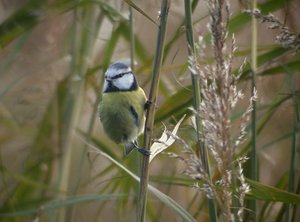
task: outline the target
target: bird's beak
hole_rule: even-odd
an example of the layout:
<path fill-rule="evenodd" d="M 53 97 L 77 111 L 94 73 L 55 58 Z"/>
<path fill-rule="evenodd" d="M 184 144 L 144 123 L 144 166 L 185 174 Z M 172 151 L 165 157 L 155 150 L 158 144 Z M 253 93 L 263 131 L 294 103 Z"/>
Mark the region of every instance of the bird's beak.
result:
<path fill-rule="evenodd" d="M 112 80 L 112 79 L 106 76 L 105 75 L 105 80 L 109 82 L 113 81 Z"/>

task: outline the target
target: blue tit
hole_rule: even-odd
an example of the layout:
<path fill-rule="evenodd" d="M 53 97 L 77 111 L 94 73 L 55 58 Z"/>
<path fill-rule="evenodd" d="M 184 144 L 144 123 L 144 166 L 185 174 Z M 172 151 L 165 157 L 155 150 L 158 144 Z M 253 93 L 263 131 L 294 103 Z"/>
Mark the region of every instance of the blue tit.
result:
<path fill-rule="evenodd" d="M 147 101 L 144 91 L 138 84 L 136 79 L 130 67 L 120 62 L 112 63 L 105 73 L 105 77 L 102 100 L 99 105 L 99 113 L 101 122 L 105 132 L 114 142 L 123 144 L 125 148 L 125 155 L 127 155 L 134 149 L 136 149 L 145 155 L 149 155 L 147 150 L 138 147 L 136 140 L 139 135 L 143 132 L 145 123 L 145 112 Z"/>

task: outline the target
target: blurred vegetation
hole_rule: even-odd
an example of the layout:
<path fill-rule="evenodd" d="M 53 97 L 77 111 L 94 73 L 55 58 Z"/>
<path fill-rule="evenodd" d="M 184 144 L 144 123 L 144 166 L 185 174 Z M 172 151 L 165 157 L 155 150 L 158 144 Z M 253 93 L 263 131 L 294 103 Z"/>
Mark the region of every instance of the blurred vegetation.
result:
<path fill-rule="evenodd" d="M 159 20 L 160 1 L 49 0 L 45 1 L 34 0 L 14 1 L 0 0 L 0 174 L 0 220 L 7 222 L 32 221 L 134 221 L 137 201 L 138 184 L 132 172 L 139 174 L 140 168 L 139 153 L 132 153 L 129 157 L 123 158 L 123 148 L 110 141 L 103 132 L 98 117 L 98 103 L 101 97 L 103 73 L 111 62 L 121 59 L 130 61 L 130 50 L 133 50 L 136 74 L 140 84 L 148 94 L 154 57 Z M 258 200 L 257 221 L 296 221 L 300 219 L 297 207 L 300 202 L 300 190 L 298 151 L 299 153 L 300 91 L 300 54 L 292 49 L 282 48 L 275 40 L 276 33 L 260 24 L 258 28 L 257 85 L 259 99 L 257 103 L 257 146 L 259 183 L 249 180 L 251 191 L 246 199 Z M 184 26 L 185 20 L 183 1 L 173 1 L 171 5 L 159 89 L 158 101 L 155 116 L 155 134 L 158 139 L 164 125 L 170 129 L 183 115 L 188 114 L 177 135 L 190 146 L 196 147 L 197 135 L 191 123 L 192 89 L 187 57 L 188 49 Z M 209 221 L 208 212 L 205 196 L 192 188 L 194 181 L 181 174 L 185 170 L 179 161 L 161 153 L 150 165 L 150 184 L 147 209 L 147 221 Z M 237 73 L 240 62 L 246 57 L 247 62 L 239 83 L 246 95 L 245 99 L 232 116 L 234 123 L 238 122 L 251 94 L 250 63 L 251 50 L 249 42 L 251 17 L 243 12 L 249 5 L 248 0 L 230 1 L 233 10 L 227 31 L 236 35 L 238 49 L 234 55 L 234 66 L 233 73 Z M 263 14 L 274 13 L 295 33 L 299 33 L 299 6 L 297 0 L 268 0 L 259 2 L 258 7 Z M 192 0 L 194 39 L 203 34 L 206 44 L 211 38 L 206 28 L 208 13 L 204 1 Z M 249 154 L 251 142 L 250 138 L 240 150 L 238 155 Z M 183 151 L 179 142 L 168 149 L 180 156 Z M 129 18 L 129 7 L 133 9 L 133 23 Z M 110 157 L 93 152 L 95 147 Z M 249 172 L 250 167 L 249 160 L 243 171 Z M 246 210 L 246 217 L 253 213 Z M 209 59 L 202 64 L 213 63 Z M 130 28 L 135 33 L 132 39 Z"/>

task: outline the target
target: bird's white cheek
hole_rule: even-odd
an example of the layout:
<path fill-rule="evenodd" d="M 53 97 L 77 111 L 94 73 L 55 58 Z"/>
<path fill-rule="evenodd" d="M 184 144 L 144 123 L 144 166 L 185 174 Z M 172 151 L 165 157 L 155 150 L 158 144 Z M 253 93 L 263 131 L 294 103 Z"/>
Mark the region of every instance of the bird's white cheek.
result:
<path fill-rule="evenodd" d="M 133 83 L 134 80 L 132 75 L 126 75 L 121 78 L 117 79 L 112 83 L 115 85 L 115 86 L 121 90 L 126 90 L 130 88 Z"/>

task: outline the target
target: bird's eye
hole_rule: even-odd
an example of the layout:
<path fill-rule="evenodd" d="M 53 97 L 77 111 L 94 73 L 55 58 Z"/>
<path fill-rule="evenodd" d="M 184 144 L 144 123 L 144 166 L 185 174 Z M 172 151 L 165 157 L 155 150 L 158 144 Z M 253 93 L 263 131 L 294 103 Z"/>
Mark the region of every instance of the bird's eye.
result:
<path fill-rule="evenodd" d="M 109 81 L 110 79 L 110 81 L 113 80 L 123 77 L 123 76 L 128 74 L 132 74 L 132 72 L 130 71 L 128 72 L 124 72 L 116 75 L 112 77 L 105 76 L 105 79 Z"/>
<path fill-rule="evenodd" d="M 125 73 L 121 73 L 111 78 L 113 79 L 117 79 L 123 77 L 125 75 L 131 73 L 129 72 L 123 72 Z"/>

